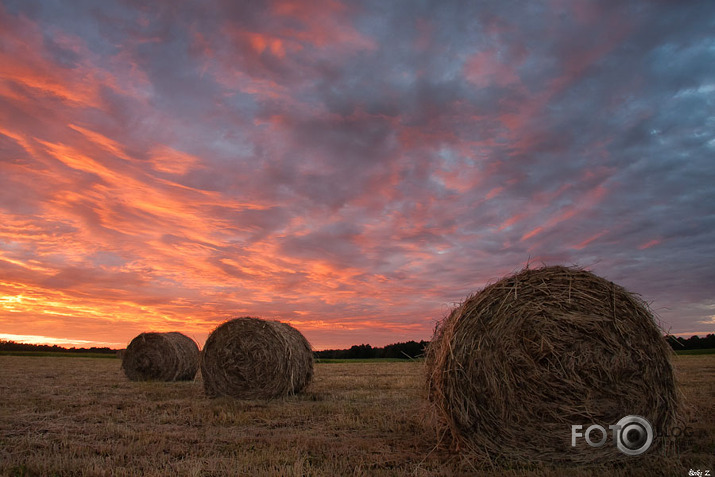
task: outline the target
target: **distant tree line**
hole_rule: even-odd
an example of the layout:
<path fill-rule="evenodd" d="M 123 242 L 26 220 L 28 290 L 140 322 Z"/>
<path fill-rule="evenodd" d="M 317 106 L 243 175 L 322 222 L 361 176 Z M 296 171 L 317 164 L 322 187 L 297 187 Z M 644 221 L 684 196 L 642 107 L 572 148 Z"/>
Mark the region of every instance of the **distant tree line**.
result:
<path fill-rule="evenodd" d="M 368 344 L 354 345 L 348 349 L 332 349 L 314 352 L 315 357 L 321 359 L 357 359 L 388 358 L 411 359 L 422 357 L 429 342 L 423 340 L 418 342 L 414 341 L 401 342 L 388 345 L 384 347 L 373 347 Z M 0 351 L 20 351 L 53 352 L 116 354 L 117 350 L 106 347 L 76 348 L 66 348 L 55 345 L 29 344 L 5 340 L 0 340 Z M 715 334 L 708 334 L 704 338 L 694 335 L 687 339 L 670 335 L 664 338 L 674 350 L 715 349 Z"/>
<path fill-rule="evenodd" d="M 423 357 L 425 348 L 429 343 L 423 340 L 418 342 L 410 341 L 391 344 L 384 347 L 373 347 L 368 344 L 354 345 L 348 349 L 333 349 L 314 352 L 316 358 L 323 359 L 361 359 L 384 358 L 415 359 L 413 358 Z"/>
<path fill-rule="evenodd" d="M 695 335 L 687 339 L 670 335 L 665 338 L 675 351 L 682 350 L 705 349 L 715 349 L 715 334 L 709 334 L 704 338 Z"/>
<path fill-rule="evenodd" d="M 12 341 L 0 340 L 0 351 L 23 351 L 46 352 L 59 352 L 82 353 L 95 353 L 116 354 L 117 350 L 106 347 L 76 348 L 66 348 L 55 345 L 32 344 L 26 343 L 19 343 Z"/>

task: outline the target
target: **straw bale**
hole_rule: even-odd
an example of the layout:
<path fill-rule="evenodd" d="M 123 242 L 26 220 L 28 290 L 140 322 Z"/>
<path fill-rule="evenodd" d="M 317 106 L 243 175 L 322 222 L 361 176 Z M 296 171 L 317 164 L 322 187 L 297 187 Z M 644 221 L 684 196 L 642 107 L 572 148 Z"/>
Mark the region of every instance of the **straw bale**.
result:
<path fill-rule="evenodd" d="M 122 361 L 122 368 L 129 379 L 135 381 L 144 381 L 148 380 L 165 381 L 191 380 L 195 377 L 199 364 L 199 349 L 194 340 L 179 332 L 145 332 L 134 338 L 123 352 Z"/>
<path fill-rule="evenodd" d="M 667 429 L 676 424 L 680 403 L 670 359 L 672 353 L 645 302 L 620 286 L 579 268 L 554 266 L 537 269 L 527 269 L 492 284 L 468 298 L 453 310 L 438 326 L 426 353 L 427 393 L 433 412 L 453 446 L 469 456 L 485 462 L 499 461 L 592 463 L 632 457 L 624 455 L 614 444 L 609 430 L 607 445 L 591 448 L 582 437 L 575 448 L 571 446 L 571 425 L 600 425 L 607 428 L 629 414 L 647 418 L 655 431 Z M 665 439 L 656 438 L 644 456 L 669 447 Z"/>
<path fill-rule="evenodd" d="M 241 399 L 270 399 L 298 393 L 308 385 L 313 375 L 313 357 L 311 345 L 299 331 L 288 324 L 275 321 L 269 321 L 251 317 L 243 317 L 230 320 L 217 327 L 208 337 L 202 354 L 201 367 L 205 393 L 209 396 L 229 396 Z"/>

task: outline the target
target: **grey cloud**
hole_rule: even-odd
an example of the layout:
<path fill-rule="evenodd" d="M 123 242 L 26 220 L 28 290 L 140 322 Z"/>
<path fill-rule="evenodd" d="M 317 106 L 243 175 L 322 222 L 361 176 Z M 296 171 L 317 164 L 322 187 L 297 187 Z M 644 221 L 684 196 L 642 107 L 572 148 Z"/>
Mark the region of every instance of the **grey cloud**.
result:
<path fill-rule="evenodd" d="M 280 246 L 283 252 L 294 257 L 312 260 L 321 260 L 328 261 L 339 266 L 364 266 L 364 258 L 360 246 L 354 241 L 361 236 L 362 229 L 356 225 L 344 222 L 339 222 L 315 230 L 305 235 L 280 239 Z"/>

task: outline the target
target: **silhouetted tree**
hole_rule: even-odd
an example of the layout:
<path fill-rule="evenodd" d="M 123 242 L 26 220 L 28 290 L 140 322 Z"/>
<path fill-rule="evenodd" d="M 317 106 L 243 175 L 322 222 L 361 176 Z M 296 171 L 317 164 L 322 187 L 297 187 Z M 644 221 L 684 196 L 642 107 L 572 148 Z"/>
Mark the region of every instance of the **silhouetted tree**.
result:
<path fill-rule="evenodd" d="M 0 340 L 0 351 L 12 351 L 57 352 L 84 353 L 92 353 L 115 354 L 116 350 L 105 347 L 77 348 L 73 347 L 68 349 L 57 345 L 32 344 L 28 343 L 19 343 L 12 341 L 4 340 Z"/>
<path fill-rule="evenodd" d="M 373 347 L 368 344 L 354 345 L 350 348 L 345 350 L 338 350 L 334 349 L 318 351 L 314 353 L 316 358 L 323 359 L 355 359 L 388 358 L 412 359 L 424 356 L 424 350 L 429 342 L 423 340 L 419 342 L 411 341 L 391 344 L 384 347 Z"/>
<path fill-rule="evenodd" d="M 675 351 L 682 350 L 707 349 L 715 349 L 715 334 L 708 334 L 704 338 L 694 335 L 687 339 L 670 335 L 666 336 L 667 341 Z"/>

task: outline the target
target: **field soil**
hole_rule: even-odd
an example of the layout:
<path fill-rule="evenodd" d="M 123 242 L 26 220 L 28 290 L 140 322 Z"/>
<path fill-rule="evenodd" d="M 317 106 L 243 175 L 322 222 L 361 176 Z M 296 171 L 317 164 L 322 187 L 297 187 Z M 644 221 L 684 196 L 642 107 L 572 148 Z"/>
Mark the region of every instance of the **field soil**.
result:
<path fill-rule="evenodd" d="M 688 476 L 691 470 L 715 475 L 715 354 L 674 357 L 681 389 L 689 405 L 686 434 L 677 439 L 678 453 L 668 456 L 647 454 L 647 458 L 634 458 L 623 464 L 592 467 L 567 467 L 560 464 L 490 468 L 488 463 L 471 461 L 450 449 L 448 442 L 434 431 L 423 393 L 423 365 L 419 362 L 316 363 L 314 380 L 303 394 L 273 401 L 240 401 L 227 398 L 205 398 L 200 377 L 190 382 L 130 382 L 122 373 L 119 360 L 72 357 L 0 356 L 0 476 L 206 476 L 245 475 L 249 476 L 452 475 L 545 476 L 656 475 Z"/>

